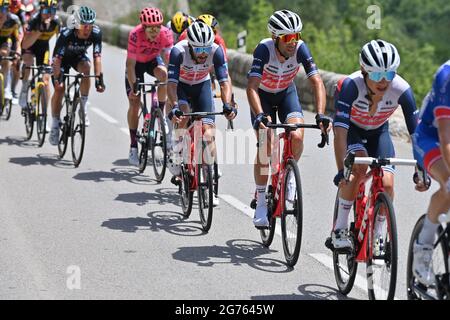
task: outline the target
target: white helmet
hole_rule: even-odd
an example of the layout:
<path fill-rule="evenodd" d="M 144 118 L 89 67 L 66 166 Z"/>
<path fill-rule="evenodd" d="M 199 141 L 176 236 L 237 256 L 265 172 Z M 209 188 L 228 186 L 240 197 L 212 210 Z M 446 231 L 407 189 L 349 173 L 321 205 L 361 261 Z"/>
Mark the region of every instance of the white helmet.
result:
<path fill-rule="evenodd" d="M 396 71 L 400 65 L 400 56 L 395 46 L 385 41 L 381 40 L 372 40 L 363 47 L 360 56 L 360 65 L 368 72 L 381 72 Z"/>
<path fill-rule="evenodd" d="M 300 33 L 303 27 L 302 22 L 298 14 L 295 13 L 288 10 L 280 10 L 282 11 L 277 11 L 271 16 L 269 20 L 268 27 L 269 32 L 278 37 L 283 35 L 290 34 Z"/>
<path fill-rule="evenodd" d="M 215 35 L 211 27 L 204 23 L 200 21 L 196 21 L 190 25 L 187 32 L 188 41 L 191 46 L 198 47 L 209 47 L 213 45 L 215 39 Z"/>

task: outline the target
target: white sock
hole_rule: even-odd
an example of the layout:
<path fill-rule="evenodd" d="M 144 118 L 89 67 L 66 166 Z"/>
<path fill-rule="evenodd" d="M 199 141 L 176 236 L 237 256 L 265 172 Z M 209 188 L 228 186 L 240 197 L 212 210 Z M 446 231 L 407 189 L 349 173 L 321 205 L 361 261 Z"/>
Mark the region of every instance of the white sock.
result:
<path fill-rule="evenodd" d="M 86 115 L 87 113 L 88 96 L 81 96 L 80 98 L 81 106 L 83 109 Z"/>
<path fill-rule="evenodd" d="M 22 83 L 22 87 L 21 92 L 26 93 L 28 87 L 30 82 L 29 80 L 23 80 Z"/>
<path fill-rule="evenodd" d="M 267 186 L 265 185 L 258 185 L 256 186 L 257 200 L 257 206 L 260 207 L 265 206 L 266 204 L 266 190 Z"/>
<path fill-rule="evenodd" d="M 375 235 L 380 236 L 384 235 L 383 234 L 383 232 L 386 222 L 386 215 L 377 215 L 376 219 L 375 228 Z"/>
<path fill-rule="evenodd" d="M 338 216 L 337 217 L 335 227 L 335 232 L 336 230 L 347 229 L 348 227 L 348 217 L 351 209 L 353 205 L 354 201 L 348 201 L 341 198 L 339 198 Z"/>
<path fill-rule="evenodd" d="M 59 130 L 60 122 L 60 118 L 58 117 L 53 117 L 52 125 L 53 126 L 51 127 L 56 129 L 57 127 Z"/>
<path fill-rule="evenodd" d="M 431 221 L 427 215 L 425 219 L 423 227 L 418 239 L 419 239 L 419 243 L 423 245 L 433 245 L 435 240 L 436 235 L 439 224 L 435 224 L 431 222 Z"/>

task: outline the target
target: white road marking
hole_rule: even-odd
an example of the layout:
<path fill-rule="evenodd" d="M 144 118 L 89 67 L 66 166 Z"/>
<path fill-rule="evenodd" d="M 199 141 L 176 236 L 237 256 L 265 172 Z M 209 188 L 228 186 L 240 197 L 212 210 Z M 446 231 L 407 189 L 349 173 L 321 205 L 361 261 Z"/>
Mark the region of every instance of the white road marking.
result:
<path fill-rule="evenodd" d="M 108 122 L 112 124 L 118 124 L 119 122 L 115 119 L 107 114 L 101 110 L 97 108 L 93 107 L 90 109 L 99 116 Z"/>

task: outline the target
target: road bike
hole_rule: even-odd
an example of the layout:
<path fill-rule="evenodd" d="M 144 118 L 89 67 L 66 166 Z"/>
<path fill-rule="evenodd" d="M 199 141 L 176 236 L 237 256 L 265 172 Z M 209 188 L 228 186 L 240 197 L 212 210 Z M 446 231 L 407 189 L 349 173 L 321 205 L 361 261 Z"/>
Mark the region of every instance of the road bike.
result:
<path fill-rule="evenodd" d="M 359 191 L 353 206 L 353 213 L 349 228 L 350 238 L 352 245 L 352 250 L 338 250 L 333 247 L 331 238 L 328 238 L 325 245 L 333 252 L 333 262 L 335 278 L 339 291 L 344 295 L 349 294 L 353 287 L 357 271 L 358 263 L 365 263 L 369 300 L 393 300 L 395 295 L 398 263 L 398 251 L 396 217 L 391 199 L 384 189 L 383 182 L 383 166 L 416 166 L 417 162 L 413 160 L 395 159 L 377 159 L 369 157 L 356 157 L 354 153 L 350 153 L 344 161 L 345 167 L 344 174 L 346 182 L 350 181 L 353 165 L 369 165 L 371 170 L 366 175 L 359 187 Z M 338 211 L 340 188 L 337 194 L 334 210 L 334 223 L 336 222 Z"/>

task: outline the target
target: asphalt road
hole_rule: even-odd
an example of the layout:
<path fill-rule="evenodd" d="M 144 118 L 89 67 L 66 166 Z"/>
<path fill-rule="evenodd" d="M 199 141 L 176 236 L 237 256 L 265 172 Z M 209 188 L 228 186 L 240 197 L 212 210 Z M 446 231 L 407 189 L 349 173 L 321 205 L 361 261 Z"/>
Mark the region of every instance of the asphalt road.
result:
<path fill-rule="evenodd" d="M 304 230 L 300 261 L 294 269 L 287 268 L 284 262 L 281 238 L 277 235 L 270 250 L 261 246 L 259 234 L 253 227 L 248 206 L 255 190 L 252 164 L 255 142 L 250 128 L 249 111 L 244 89 L 234 89 L 241 111 L 235 123 L 236 132 L 225 132 L 225 119 L 218 119 L 219 135 L 226 137 L 218 146 L 229 158 L 234 158 L 232 140 L 239 141 L 234 147 L 238 163 L 222 164 L 221 205 L 214 212 L 213 225 L 209 234 L 202 233 L 196 208 L 189 220 L 182 219 L 177 191 L 167 178 L 162 184 L 155 183 L 151 167 L 142 175 L 128 164 L 129 139 L 126 119 L 127 103 L 124 88 L 125 51 L 105 45 L 104 63 L 107 92 L 102 95 L 92 92 L 90 99 L 90 117 L 92 125 L 88 129 L 85 156 L 80 168 L 75 169 L 69 158 L 58 160 L 56 148 L 47 143 L 39 150 L 35 141 L 25 142 L 23 121 L 17 106 L 10 122 L 0 121 L 0 299 L 208 299 L 219 300 L 242 299 L 246 300 L 287 299 L 314 300 L 367 299 L 364 266 L 360 266 L 360 276 L 352 292 L 346 298 L 337 292 L 333 271 L 330 267 L 331 254 L 323 245 L 332 225 L 332 213 L 336 190 L 332 182 L 336 170 L 332 145 L 323 150 L 316 148 L 320 138 L 319 132 L 307 132 L 304 155 L 299 163 L 304 191 Z M 396 209 L 399 245 L 399 267 L 396 298 L 405 299 L 406 258 L 410 234 L 418 217 L 425 212 L 431 191 L 425 194 L 415 193 L 412 181 L 412 168 L 398 168 L 396 179 Z M 397 157 L 412 158 L 411 144 L 395 140 Z M 307 121 L 313 122 L 313 114 L 306 113 Z"/>

